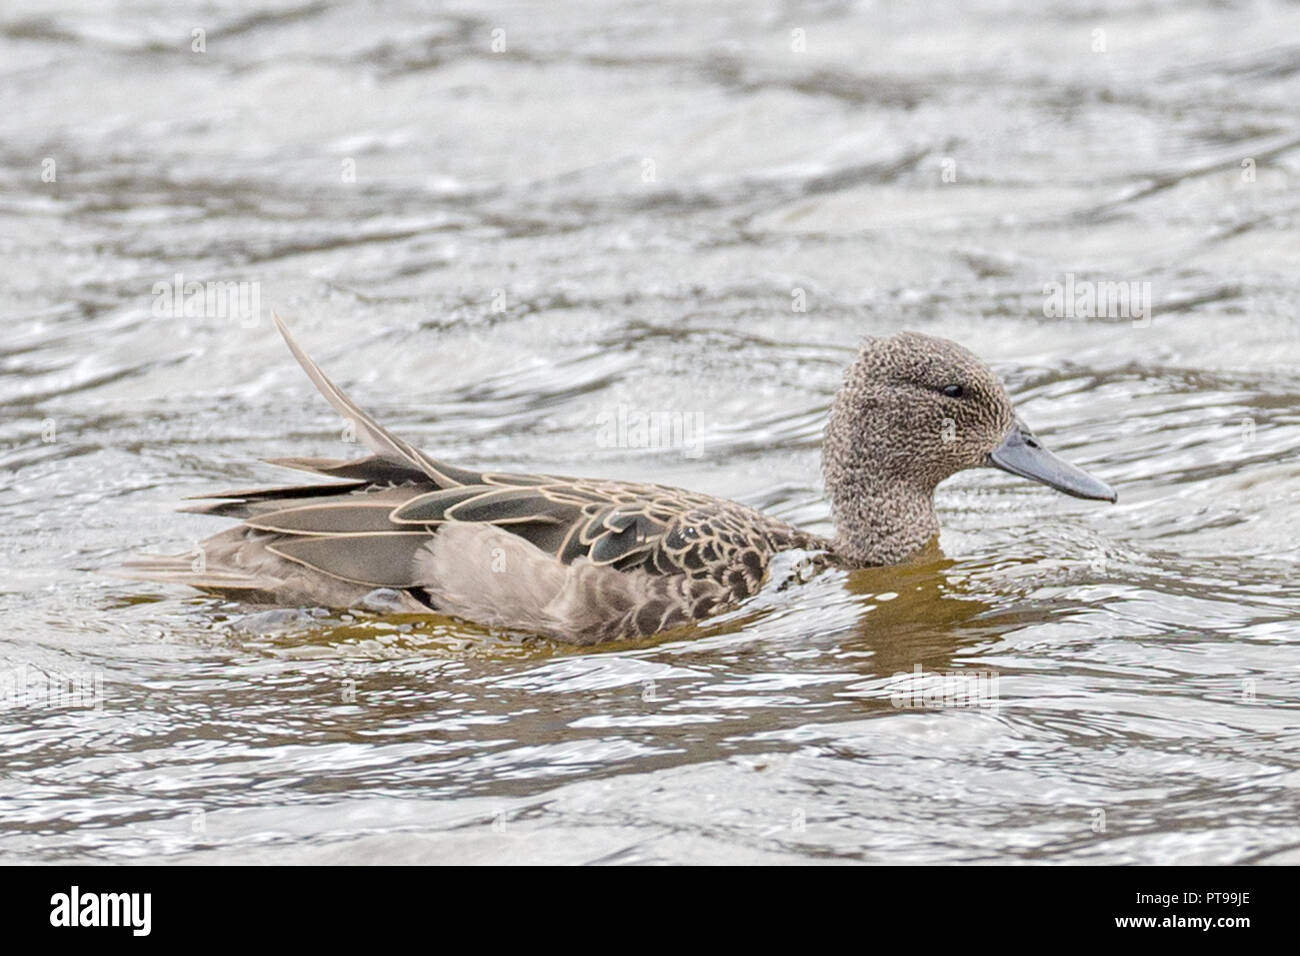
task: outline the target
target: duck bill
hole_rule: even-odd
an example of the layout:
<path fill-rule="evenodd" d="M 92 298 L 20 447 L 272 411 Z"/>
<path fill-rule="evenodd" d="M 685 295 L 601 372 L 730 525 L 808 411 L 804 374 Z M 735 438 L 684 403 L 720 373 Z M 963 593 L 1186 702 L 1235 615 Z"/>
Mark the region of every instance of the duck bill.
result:
<path fill-rule="evenodd" d="M 1046 450 L 1023 424 L 1017 420 L 1002 442 L 990 455 L 990 464 L 1010 473 L 1040 482 L 1066 494 L 1080 498 L 1116 502 L 1117 494 L 1111 487 Z"/>

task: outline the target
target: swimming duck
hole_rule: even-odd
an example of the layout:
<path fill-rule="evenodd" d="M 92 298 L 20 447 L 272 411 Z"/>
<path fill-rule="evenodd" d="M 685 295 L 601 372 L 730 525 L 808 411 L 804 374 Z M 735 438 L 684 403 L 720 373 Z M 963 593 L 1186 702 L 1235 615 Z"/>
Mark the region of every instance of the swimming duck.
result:
<path fill-rule="evenodd" d="M 292 458 L 267 461 L 338 481 L 223 492 L 201 496 L 211 502 L 184 510 L 241 519 L 242 523 L 205 540 L 196 553 L 145 559 L 128 565 L 137 577 L 176 582 L 253 602 L 351 607 L 376 589 L 390 589 L 406 609 L 435 611 L 489 627 L 534 633 L 577 644 L 649 636 L 734 607 L 759 590 L 774 554 L 796 549 L 812 553 L 819 564 L 853 568 L 903 563 L 927 547 L 939 533 L 933 494 L 938 483 L 964 469 L 994 466 L 1080 498 L 1116 501 L 1112 488 L 1047 451 L 1019 419 L 999 378 L 972 353 L 952 341 L 913 332 L 866 339 L 833 401 L 823 446 L 823 472 L 836 532 L 824 538 L 732 501 L 657 484 L 472 470 L 438 461 L 389 432 L 352 402 L 303 351 L 278 316 L 273 317 L 291 352 L 326 399 L 350 422 L 374 454 L 360 459 Z"/>

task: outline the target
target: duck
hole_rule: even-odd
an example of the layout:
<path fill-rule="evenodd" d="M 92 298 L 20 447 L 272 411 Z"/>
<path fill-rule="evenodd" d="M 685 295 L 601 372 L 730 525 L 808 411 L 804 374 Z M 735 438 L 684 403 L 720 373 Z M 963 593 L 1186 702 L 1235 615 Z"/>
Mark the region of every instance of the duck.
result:
<path fill-rule="evenodd" d="M 383 427 L 340 390 L 300 346 L 278 314 L 272 321 L 309 379 L 372 452 L 354 459 L 299 457 L 264 461 L 318 476 L 312 483 L 213 492 L 181 510 L 239 520 L 186 554 L 149 556 L 126 565 L 131 577 L 176 583 L 247 603 L 351 608 L 378 592 L 396 598 L 389 608 L 448 616 L 492 630 L 538 635 L 575 646 L 644 638 L 696 624 L 740 605 L 760 590 L 776 555 L 800 551 L 815 568 L 853 569 L 904 564 L 934 546 L 940 529 L 934 501 L 937 485 L 962 470 L 994 467 L 1082 499 L 1116 502 L 1112 487 L 1048 451 L 1020 419 L 1001 380 L 977 355 L 953 341 L 913 331 L 865 337 L 834 398 L 824 432 L 822 471 L 835 531 L 825 537 L 734 501 L 674 487 L 641 482 L 479 470 L 436 460 Z"/>

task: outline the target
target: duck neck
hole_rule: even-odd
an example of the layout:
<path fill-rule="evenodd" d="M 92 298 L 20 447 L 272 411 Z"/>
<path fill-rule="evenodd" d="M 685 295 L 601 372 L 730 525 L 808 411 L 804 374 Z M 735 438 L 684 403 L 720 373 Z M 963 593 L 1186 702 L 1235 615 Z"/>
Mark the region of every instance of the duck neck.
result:
<path fill-rule="evenodd" d="M 923 446 L 906 440 L 906 422 L 898 425 L 897 416 L 884 414 L 872 401 L 865 399 L 856 364 L 833 402 L 822 449 L 824 479 L 836 529 L 833 546 L 843 562 L 859 567 L 898 564 L 920 551 L 938 535 L 939 527 L 934 508 L 934 489 L 944 476 L 923 458 Z"/>
<path fill-rule="evenodd" d="M 901 482 L 869 483 L 853 482 L 841 487 L 828 487 L 836 530 L 834 547 L 844 560 L 856 567 L 898 564 L 920 551 L 938 535 L 939 527 L 933 500 L 933 490 Z"/>

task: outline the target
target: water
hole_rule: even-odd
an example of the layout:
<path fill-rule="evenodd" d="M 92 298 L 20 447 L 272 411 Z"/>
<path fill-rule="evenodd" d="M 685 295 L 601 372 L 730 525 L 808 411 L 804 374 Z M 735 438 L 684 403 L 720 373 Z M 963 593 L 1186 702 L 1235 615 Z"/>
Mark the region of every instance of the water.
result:
<path fill-rule="evenodd" d="M 1300 202 L 1300 10 L 1286 3 L 1036 4 L 1032 19 L 1010 4 L 773 3 L 500 5 L 255 3 L 219 16 L 142 3 L 8 3 L 0 30 L 0 444 L 4 707 L 0 708 L 0 852 L 7 861 L 364 862 L 1300 862 L 1300 653 L 1296 638 L 1300 334 Z M 381 421 L 452 462 L 663 481 L 736 498 L 826 531 L 817 449 L 827 403 L 862 334 L 911 328 L 956 338 L 993 362 L 1043 441 L 1119 489 L 1118 506 L 1072 500 L 997 472 L 964 473 L 940 489 L 943 559 L 772 590 L 694 638 L 582 650 L 484 633 L 449 619 L 253 609 L 104 574 L 134 553 L 188 549 L 223 522 L 171 511 L 183 495 L 282 477 L 258 457 L 357 453 L 269 326 L 271 307 L 287 317 L 310 352 Z M 160 318 L 153 289 L 182 280 L 256 283 L 261 322 L 217 313 Z M 1049 283 L 1137 283 L 1151 294 L 1146 314 L 1051 314 Z M 978 706 L 898 707 L 921 673 L 982 676 Z M 601 428 L 621 412 L 689 427 L 690 440 L 657 449 Z"/>

